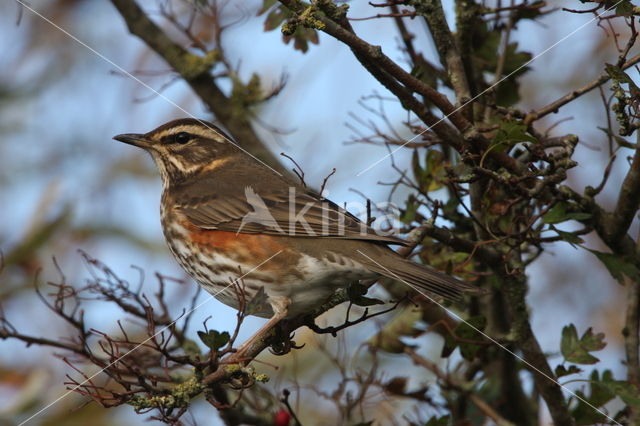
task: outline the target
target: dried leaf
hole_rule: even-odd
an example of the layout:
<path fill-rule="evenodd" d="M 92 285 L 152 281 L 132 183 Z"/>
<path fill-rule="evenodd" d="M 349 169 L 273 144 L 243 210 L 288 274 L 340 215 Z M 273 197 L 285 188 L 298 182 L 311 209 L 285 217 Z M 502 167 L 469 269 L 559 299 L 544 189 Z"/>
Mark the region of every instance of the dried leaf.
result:
<path fill-rule="evenodd" d="M 557 378 L 573 374 L 576 374 L 582 372 L 583 370 L 579 368 L 575 365 L 570 365 L 568 369 L 563 365 L 558 365 L 555 369 L 555 374 Z"/>

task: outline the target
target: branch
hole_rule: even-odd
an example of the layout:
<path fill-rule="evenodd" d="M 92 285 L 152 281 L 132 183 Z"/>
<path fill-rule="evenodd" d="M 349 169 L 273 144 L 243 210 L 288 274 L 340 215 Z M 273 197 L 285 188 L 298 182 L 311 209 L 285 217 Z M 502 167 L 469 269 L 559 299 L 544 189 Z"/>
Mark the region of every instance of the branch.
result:
<path fill-rule="evenodd" d="M 640 283 L 634 282 L 630 279 L 625 279 L 628 286 L 627 305 L 625 326 L 623 330 L 626 357 L 627 379 L 635 387 L 640 388 L 640 287 Z M 640 410 L 636 407 L 629 405 L 630 413 L 629 424 L 637 424 L 640 420 Z"/>
<path fill-rule="evenodd" d="M 626 234 L 632 222 L 640 207 L 640 147 L 636 147 L 634 156 L 631 165 L 623 182 L 620 191 L 618 201 L 610 219 L 610 230 L 611 238 L 616 240 Z"/>
<path fill-rule="evenodd" d="M 529 316 L 525 299 L 527 286 L 522 276 L 515 278 L 504 274 L 504 267 L 505 261 L 500 254 L 490 247 L 459 238 L 445 228 L 439 228 L 429 224 L 423 226 L 424 233 L 460 251 L 474 253 L 496 271 L 500 271 L 504 276 L 503 288 L 507 295 L 507 299 L 512 310 L 513 326 L 516 342 L 523 353 L 524 357 L 536 370 L 532 372 L 536 387 L 547 404 L 554 420 L 555 424 L 572 425 L 573 421 L 560 388 L 557 382 L 552 381 L 555 376 L 548 363 L 545 355 L 542 351 L 529 323 Z M 540 372 L 544 373 L 548 377 L 542 376 Z"/>
<path fill-rule="evenodd" d="M 514 424 L 505 419 L 484 400 L 478 396 L 477 392 L 469 392 L 469 383 L 465 383 L 445 373 L 433 362 L 417 354 L 413 348 L 407 346 L 405 351 L 411 358 L 415 364 L 423 367 L 432 372 L 435 376 L 449 387 L 454 388 L 456 391 L 469 397 L 473 404 L 486 416 L 490 418 L 499 426 L 512 426 Z"/>
<path fill-rule="evenodd" d="M 234 353 L 221 361 L 222 366 L 212 373 L 205 377 L 201 382 L 205 385 L 209 385 L 227 380 L 237 371 L 237 367 L 229 365 L 244 363 L 253 359 L 269 346 L 272 335 L 266 335 L 261 339 L 257 339 L 243 352 L 243 358 L 239 358 Z M 277 324 L 275 328 L 280 328 L 283 335 L 289 335 L 302 326 L 308 326 L 309 322 L 309 318 L 315 318 L 334 307 L 350 300 L 347 289 L 342 288 L 336 291 L 323 305 L 307 315 L 303 315 L 292 319 L 286 319 Z M 425 238 L 427 230 L 423 227 L 419 227 L 409 234 L 408 245 L 399 249 L 397 253 L 404 257 L 410 257 L 413 251 L 422 241 Z M 370 287 L 378 281 L 373 279 L 361 283 L 367 287 Z"/>
<path fill-rule="evenodd" d="M 235 353 L 223 358 L 220 362 L 220 367 L 215 371 L 202 379 L 202 384 L 206 386 L 210 386 L 214 384 L 227 381 L 239 371 L 241 365 L 246 364 L 255 358 L 264 350 L 270 346 L 271 341 L 274 336 L 273 333 L 268 333 L 261 338 L 253 340 L 250 345 L 246 347 L 241 356 Z M 273 330 L 280 329 L 282 335 L 288 336 L 300 327 L 307 325 L 309 317 L 314 318 L 340 304 L 349 300 L 349 296 L 346 289 L 340 289 L 334 293 L 330 299 L 323 305 L 308 315 L 299 316 L 295 318 L 282 320 L 275 326 Z"/>
<path fill-rule="evenodd" d="M 382 52 L 381 47 L 372 45 L 355 35 L 350 25 L 346 19 L 341 19 L 342 22 L 338 23 L 336 18 L 331 16 L 330 10 L 325 14 L 315 13 L 312 18 L 308 18 L 303 23 L 321 30 L 347 45 L 357 54 L 358 58 L 375 65 L 401 83 L 408 89 L 425 97 L 444 113 L 459 131 L 463 132 L 471 129 L 472 125 L 449 101 L 446 97 L 433 88 L 414 77 L 399 66 Z M 297 15 L 300 20 L 303 16 L 309 16 L 308 10 L 300 0 L 279 0 L 283 4 Z"/>
<path fill-rule="evenodd" d="M 0 340 L 10 339 L 14 339 L 22 341 L 28 346 L 34 345 L 47 346 L 64 350 L 81 355 L 87 356 L 86 349 L 81 344 L 79 345 L 66 344 L 61 341 L 27 335 L 20 333 L 5 326 L 0 327 Z M 0 317 L 1 322 L 6 322 L 6 319 Z"/>
<path fill-rule="evenodd" d="M 456 16 L 456 20 L 455 24 L 456 30 L 454 36 L 456 40 L 456 46 L 462 63 L 470 93 L 475 94 L 479 93 L 478 85 L 482 80 L 481 76 L 476 77 L 476 73 L 474 63 L 475 56 L 474 49 L 474 43 L 476 39 L 476 26 L 480 23 L 477 12 L 479 5 L 475 2 L 468 2 L 465 0 L 455 0 Z"/>
<path fill-rule="evenodd" d="M 230 101 L 216 83 L 210 71 L 222 55 L 219 49 L 209 51 L 203 58 L 192 54 L 169 38 L 165 32 L 150 19 L 134 0 L 112 0 L 113 4 L 124 19 L 130 32 L 141 39 L 170 65 L 189 85 L 196 94 L 207 106 L 215 116 L 234 136 L 240 145 L 257 157 L 287 176 L 291 177 L 290 173 L 283 167 L 277 159 L 264 145 L 252 129 L 250 120 L 237 114 L 233 114 L 229 105 Z"/>
<path fill-rule="evenodd" d="M 443 112 L 448 119 L 463 136 L 465 140 L 472 141 L 474 150 L 488 150 L 490 143 L 464 116 L 460 110 L 450 103 L 446 96 L 416 78 L 404 70 L 382 52 L 380 46 L 375 46 L 368 43 L 354 34 L 347 19 L 330 18 L 332 10 L 326 10 L 325 14 L 313 13 L 315 6 L 306 7 L 298 0 L 280 0 L 280 2 L 296 14 L 300 24 L 304 24 L 322 31 L 341 41 L 352 49 L 356 57 L 368 71 L 386 87 L 399 98 L 404 107 L 412 111 L 429 126 L 442 129 L 443 121 L 435 117 L 424 104 L 420 102 L 412 96 L 411 91 L 420 94 Z M 505 168 L 513 172 L 522 172 L 524 168 L 523 164 L 503 152 L 489 150 L 488 156 Z M 448 129 L 448 138 L 455 138 L 449 141 L 460 153 L 469 150 L 467 146 L 458 143 L 461 137 L 453 135 Z"/>
<path fill-rule="evenodd" d="M 551 113 L 556 113 L 563 106 L 597 87 L 598 87 L 610 80 L 610 76 L 604 72 L 601 76 L 589 83 L 567 94 L 559 99 L 536 111 L 532 111 L 526 115 L 524 122 L 527 125 Z M 624 63 L 620 68 L 624 70 L 640 62 L 640 53 Z"/>
<path fill-rule="evenodd" d="M 487 245 L 461 238 L 457 236 L 447 228 L 439 227 L 429 223 L 423 224 L 426 235 L 435 239 L 452 248 L 457 251 L 468 253 L 472 254 L 488 266 L 499 267 L 504 262 L 499 252 Z"/>
<path fill-rule="evenodd" d="M 370 62 L 357 52 L 354 51 L 354 55 L 369 72 L 373 76 L 386 88 L 397 97 L 403 107 L 412 112 L 421 120 L 443 140 L 459 152 L 464 150 L 464 142 L 460 134 L 443 120 L 435 116 L 425 104 L 421 102 L 412 95 L 410 91 L 397 82 L 393 77 Z"/>
<path fill-rule="evenodd" d="M 446 67 L 449 78 L 456 95 L 458 105 L 462 105 L 471 98 L 471 94 L 463 62 L 457 48 L 452 34 L 446 21 L 443 9 L 440 0 L 414 0 L 409 2 L 416 10 L 417 12 L 425 18 L 441 61 Z"/>
<path fill-rule="evenodd" d="M 422 54 L 417 53 L 412 40 L 416 37 L 411 33 L 410 33 L 404 22 L 403 18 L 399 16 L 395 16 L 394 21 L 400 34 L 407 53 L 410 59 L 411 63 L 414 67 L 421 67 L 423 71 L 429 75 L 433 75 L 442 80 L 445 84 L 449 85 L 447 73 L 443 70 L 425 59 Z M 395 3 L 389 6 L 392 13 L 397 15 L 399 12 L 399 8 Z"/>
<path fill-rule="evenodd" d="M 526 276 L 522 273 L 517 276 L 506 274 L 502 267 L 502 291 L 505 295 L 509 307 L 511 311 L 512 332 L 515 341 L 528 364 L 536 388 L 546 403 L 555 425 L 574 425 L 575 423 L 561 389 L 553 372 L 550 367 L 546 356 L 542 350 L 531 328 L 526 300 L 527 285 Z"/>
<path fill-rule="evenodd" d="M 571 200 L 577 203 L 580 211 L 590 213 L 592 217 L 579 221 L 588 226 L 592 226 L 602 241 L 615 253 L 625 256 L 630 259 L 637 259 L 640 253 L 640 249 L 628 234 L 623 234 L 616 238 L 612 238 L 611 228 L 612 214 L 607 212 L 596 202 L 591 194 L 593 189 L 587 188 L 584 196 L 578 193 L 566 185 L 559 186 L 559 194 L 561 198 Z"/>

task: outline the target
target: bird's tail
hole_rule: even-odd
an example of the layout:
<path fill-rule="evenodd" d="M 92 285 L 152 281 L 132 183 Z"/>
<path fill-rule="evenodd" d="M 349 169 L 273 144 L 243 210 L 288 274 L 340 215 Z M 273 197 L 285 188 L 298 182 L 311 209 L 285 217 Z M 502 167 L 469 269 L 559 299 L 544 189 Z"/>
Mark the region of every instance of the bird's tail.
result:
<path fill-rule="evenodd" d="M 429 266 L 415 263 L 405 259 L 400 256 L 385 256 L 381 262 L 375 261 L 378 259 L 371 259 L 368 266 L 371 270 L 389 278 L 401 281 L 408 285 L 418 292 L 426 292 L 444 297 L 450 299 L 460 299 L 464 293 L 484 293 L 483 289 L 473 286 L 437 270 Z"/>

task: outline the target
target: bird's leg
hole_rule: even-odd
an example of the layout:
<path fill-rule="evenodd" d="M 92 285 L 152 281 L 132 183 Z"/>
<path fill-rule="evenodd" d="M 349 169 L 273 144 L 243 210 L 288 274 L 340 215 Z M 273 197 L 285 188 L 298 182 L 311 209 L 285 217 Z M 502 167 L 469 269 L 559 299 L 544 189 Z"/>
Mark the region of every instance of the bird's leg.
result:
<path fill-rule="evenodd" d="M 268 333 L 272 330 L 275 325 L 287 316 L 288 310 L 291 300 L 287 297 L 270 297 L 269 300 L 271 306 L 274 312 L 274 314 L 256 333 L 240 346 L 234 355 L 234 358 L 239 360 L 244 357 L 249 348 L 264 337 Z"/>

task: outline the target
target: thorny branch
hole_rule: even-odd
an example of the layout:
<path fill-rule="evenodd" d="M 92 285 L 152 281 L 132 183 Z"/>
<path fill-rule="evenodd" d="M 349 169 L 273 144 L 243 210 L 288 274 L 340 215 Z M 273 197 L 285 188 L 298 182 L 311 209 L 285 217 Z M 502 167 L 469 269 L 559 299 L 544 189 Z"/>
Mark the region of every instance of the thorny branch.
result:
<path fill-rule="evenodd" d="M 625 235 L 638 209 L 640 185 L 637 172 L 637 149 L 619 195 L 615 212 L 607 213 L 594 203 L 591 195 L 586 198 L 570 193 L 580 206 L 575 206 L 579 218 L 584 215 L 584 229 L 569 234 L 549 225 L 554 209 L 566 208 L 567 190 L 557 190 L 567 176 L 567 171 L 578 164 L 571 159 L 579 139 L 572 135 L 552 139 L 533 128 L 533 122 L 610 80 L 610 72 L 538 111 L 526 114 L 514 108 L 506 110 L 487 102 L 484 118 L 489 121 L 497 111 L 505 121 L 516 120 L 527 129 L 506 151 L 486 141 L 499 136 L 500 128 L 480 126 L 461 111 L 454 111 L 453 105 L 432 92 L 433 87 L 410 76 L 377 48 L 358 37 L 346 16 L 346 9 L 318 1 L 309 7 L 298 1 L 282 0 L 283 4 L 296 14 L 297 24 L 321 30 L 348 45 L 363 66 L 385 87 L 398 98 L 404 108 L 411 111 L 436 134 L 444 154 L 450 146 L 459 153 L 459 161 L 471 170 L 464 178 L 450 170 L 449 178 L 431 176 L 427 184 L 420 183 L 421 175 L 430 171 L 414 165 L 415 182 L 399 169 L 400 179 L 392 186 L 405 185 L 420 196 L 413 200 L 416 209 L 433 207 L 434 202 L 429 194 L 431 186 L 446 185 L 474 222 L 476 234 L 466 241 L 454 232 L 432 227 L 431 236 L 448 245 L 472 254 L 475 259 L 482 258 L 493 272 L 502 277 L 504 287 L 499 297 L 510 305 L 513 324 L 512 331 L 527 360 L 539 371 L 553 378 L 553 373 L 531 329 L 525 303 L 526 283 L 522 276 L 522 265 L 527 265 L 543 251 L 543 244 L 553 241 L 568 240 L 581 243 L 580 237 L 594 229 L 614 251 L 627 252 L 626 259 L 634 259 L 631 241 Z M 459 104 L 471 97 L 471 87 L 481 87 L 487 84 L 473 74 L 472 65 L 463 57 L 469 49 L 455 45 L 443 16 L 440 3 L 436 1 L 392 2 L 374 5 L 392 7 L 392 17 L 400 22 L 414 13 L 424 16 L 448 77 L 445 81 L 452 85 Z M 534 375 L 535 381 L 557 424 L 572 424 L 573 418 L 556 382 Z M 509 35 L 519 17 L 517 5 L 513 4 L 508 8 L 496 8 L 495 23 L 504 27 L 503 40 L 493 79 L 494 83 L 501 80 L 510 46 Z M 623 71 L 636 64 L 640 57 L 625 58 L 635 43 L 636 35 L 633 18 L 629 21 L 632 34 L 622 51 L 617 66 Z M 447 116 L 455 129 L 434 126 L 434 115 L 412 93 L 420 95 Z M 414 67 L 417 56 L 406 28 L 400 23 L 399 29 Z M 392 143 L 374 124 L 374 136 L 360 138 L 367 142 L 380 138 L 385 144 Z M 458 23 L 470 24 L 473 10 L 469 9 Z M 471 209 L 466 207 L 460 194 L 471 194 Z M 414 10 L 398 13 L 398 4 L 413 6 Z M 424 218 L 415 211 L 415 221 L 424 225 Z M 535 139 L 534 143 L 516 144 L 529 138 Z M 558 232 L 556 236 L 541 235 L 550 231 Z M 464 218 L 460 221 L 453 219 L 456 225 L 464 224 Z M 466 84 L 468 78 L 475 79 L 474 84 Z M 486 14 L 486 10 L 477 9 L 475 13 Z M 626 128 L 632 130 L 634 126 L 626 123 Z M 487 207 L 487 199 L 492 199 L 491 206 Z M 501 13 L 507 11 L 506 21 Z M 414 143 L 411 148 L 421 148 Z M 509 220 L 500 224 L 506 216 Z"/>
<path fill-rule="evenodd" d="M 358 140 L 415 150 L 410 167 L 393 165 L 399 176 L 392 189 L 404 186 L 412 192 L 402 213 L 404 231 L 411 232 L 411 246 L 399 250 L 404 256 L 417 256 L 430 264 L 491 289 L 489 297 L 470 300 L 467 315 L 486 318 L 488 333 L 518 352 L 533 366 L 534 397 L 526 399 L 520 376 L 523 368 L 504 354 L 490 358 L 489 347 L 464 337 L 462 328 L 439 308 L 422 307 L 422 319 L 443 337 L 456 343 L 481 346 L 477 357 L 462 364 L 454 376 L 405 346 L 402 353 L 437 376 L 443 387 L 453 390 L 497 424 L 534 424 L 525 412 L 538 403 L 538 394 L 545 401 L 555 424 L 572 425 L 576 411 L 562 394 L 548 359 L 532 330 L 526 298 L 528 284 L 524 269 L 539 257 L 548 242 L 564 241 L 580 247 L 584 235 L 594 232 L 606 244 L 624 272 L 617 274 L 628 290 L 624 335 L 628 382 L 638 389 L 640 239 L 629 234 L 640 205 L 640 146 L 624 139 L 638 130 L 638 88 L 625 71 L 640 63 L 640 55 L 627 58 L 636 46 L 637 7 L 599 17 L 598 25 L 612 36 L 619 54 L 614 75 L 611 70 L 538 110 L 523 112 L 512 102 L 499 101 L 495 87 L 485 96 L 476 96 L 504 76 L 518 53 L 509 38 L 520 20 L 543 15 L 544 2 L 489 6 L 456 0 L 456 33 L 450 30 L 440 0 L 395 0 L 371 5 L 390 8 L 390 12 L 374 16 L 394 18 L 411 69 L 404 69 L 380 48 L 359 37 L 343 4 L 320 0 L 308 4 L 297 0 L 281 0 L 291 14 L 282 31 L 292 37 L 301 28 L 322 31 L 350 48 L 363 67 L 410 113 L 402 126 L 421 138 L 408 143 L 382 111 L 375 121 L 357 120 L 374 133 Z M 153 300 L 120 279 L 99 261 L 83 255 L 93 274 L 90 282 L 79 289 L 67 284 L 63 273 L 59 283 L 48 282 L 51 294 L 37 293 L 46 306 L 75 330 L 72 338 L 57 340 L 21 334 L 0 310 L 0 337 L 55 348 L 80 378 L 68 377 L 68 387 L 107 407 L 128 404 L 140 412 L 153 411 L 157 419 L 175 424 L 196 395 L 203 394 L 229 424 L 269 422 L 241 405 L 263 377 L 246 364 L 271 345 L 290 351 L 292 332 L 305 325 L 331 334 L 387 311 L 381 311 L 320 330 L 307 316 L 284 321 L 261 341 L 256 341 L 240 360 L 233 350 L 242 323 L 254 300 L 248 300 L 241 285 L 232 287 L 240 302 L 237 324 L 231 335 L 204 328 L 206 349 L 188 337 L 188 325 L 197 299 L 174 320 L 166 302 L 165 285 L 169 278 L 157 275 L 160 289 Z M 243 82 L 226 57 L 222 44 L 223 27 L 216 19 L 213 39 L 203 40 L 196 35 L 199 12 L 218 18 L 218 2 L 205 2 L 190 11 L 186 25 L 169 6 L 161 8 L 161 14 L 202 56 L 172 40 L 159 24 L 150 19 L 134 0 L 112 0 L 130 29 L 174 69 L 245 148 L 275 167 L 280 165 L 253 131 L 251 108 L 280 92 L 256 95 L 255 82 Z M 619 137 L 608 119 L 606 133 L 611 148 L 601 184 L 580 191 L 564 184 L 568 171 L 579 165 L 572 158 L 580 140 L 573 134 L 554 136 L 555 129 L 537 130 L 540 119 L 573 102 L 595 88 L 603 89 L 610 80 L 613 87 Z M 117 305 L 139 328 L 133 331 L 118 321 L 117 334 L 87 327 L 81 305 L 87 298 Z M 338 407 L 347 419 L 368 392 L 375 385 L 408 397 L 402 385 L 380 382 L 376 357 L 369 372 L 360 375 L 357 396 Z M 498 391 L 522 410 L 501 407 L 468 389 L 481 371 L 487 377 L 497 372 L 507 385 Z M 613 210 L 608 211 L 594 198 L 602 192 L 622 149 L 631 150 Z M 439 55 L 433 63 L 424 58 L 406 19 L 422 19 Z M 494 57 L 480 55 L 474 42 L 486 40 L 492 31 L 502 34 Z M 314 317 L 350 299 L 347 290 L 340 290 L 310 317 Z M 345 396 L 353 379 L 337 361 L 342 377 L 335 392 Z M 103 368 L 109 383 L 85 373 L 80 364 L 90 364 Z M 224 93 L 220 79 L 229 79 L 237 92 L 254 95 L 238 99 Z M 626 44 L 612 21 L 621 17 L 630 32 Z M 571 220 L 581 223 L 581 230 L 568 232 L 555 225 Z M 573 13 L 595 13 L 611 5 L 598 1 L 592 8 Z M 638 421 L 640 409 L 632 406 L 627 413 L 630 423 Z M 445 204 L 432 194 L 441 190 L 449 196 Z M 427 401 L 426 392 L 417 392 L 411 397 Z M 385 283 L 392 296 L 400 296 L 392 285 Z M 229 389 L 238 389 L 241 395 L 233 399 Z M 447 96 L 440 87 L 452 89 L 453 96 Z"/>
<path fill-rule="evenodd" d="M 27 344 L 53 348 L 62 351 L 58 355 L 79 377 L 69 374 L 65 383 L 68 389 L 78 393 L 106 408 L 130 404 L 138 413 L 154 413 L 151 418 L 175 425 L 186 412 L 193 398 L 204 393 L 208 402 L 219 410 L 224 419 L 253 419 L 254 425 L 267 420 L 245 406 L 238 400 L 231 405 L 229 392 L 234 389 L 246 392 L 258 383 L 268 380 L 266 375 L 256 373 L 247 363 L 269 346 L 289 348 L 297 348 L 289 342 L 291 333 L 302 326 L 311 324 L 308 315 L 286 322 L 279 333 L 275 333 L 257 344 L 246 357 L 241 360 L 235 358 L 236 343 L 241 324 L 264 300 L 257 296 L 247 300 L 242 281 L 229 288 L 239 300 L 238 318 L 232 335 L 208 329 L 206 319 L 203 325 L 204 331 L 198 333 L 202 342 L 195 342 L 188 327 L 195 310 L 200 288 L 196 290 L 188 306 L 174 319 L 167 302 L 166 283 L 171 280 L 180 285 L 186 284 L 156 273 L 158 289 L 152 302 L 143 291 L 143 273 L 135 286 L 121 279 L 105 264 L 81 251 L 91 278 L 81 288 L 69 284 L 61 269 L 59 282 L 48 282 L 46 295 L 37 287 L 37 293 L 47 308 L 71 326 L 71 337 L 66 339 L 52 339 L 20 333 L 0 308 L 0 339 L 14 339 Z M 117 305 L 134 326 L 126 326 L 119 320 L 115 329 L 105 331 L 87 327 L 81 305 L 90 301 L 100 301 Z M 353 321 L 346 320 L 344 324 L 334 329 L 341 330 L 360 323 L 366 319 L 394 311 L 399 302 L 391 307 Z M 315 316 L 349 299 L 347 293 L 341 293 L 316 312 Z M 83 367 L 89 365 L 100 368 L 100 373 L 88 375 Z M 202 343 L 208 346 L 208 351 L 202 351 Z"/>

